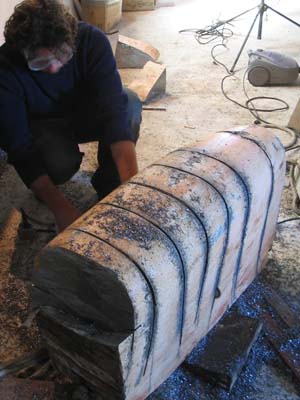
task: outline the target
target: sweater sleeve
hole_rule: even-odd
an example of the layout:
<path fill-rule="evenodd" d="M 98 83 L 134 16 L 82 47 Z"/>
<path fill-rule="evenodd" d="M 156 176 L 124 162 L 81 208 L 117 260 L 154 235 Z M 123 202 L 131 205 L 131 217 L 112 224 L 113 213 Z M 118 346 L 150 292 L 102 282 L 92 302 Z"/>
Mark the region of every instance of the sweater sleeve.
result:
<path fill-rule="evenodd" d="M 128 98 L 122 87 L 120 76 L 117 70 L 116 64 L 109 41 L 104 33 L 94 27 L 90 27 L 88 49 L 86 54 L 87 68 L 86 78 L 87 88 L 93 99 L 95 99 L 104 125 L 103 136 L 104 141 L 108 144 L 118 141 L 125 140 L 133 140 L 130 128 L 127 109 L 128 105 Z"/>
<path fill-rule="evenodd" d="M 0 146 L 8 155 L 8 160 L 15 168 L 26 186 L 30 187 L 31 183 L 40 176 L 45 174 L 45 170 L 42 161 L 37 153 L 32 146 L 31 134 L 29 130 L 27 112 L 25 104 L 21 94 L 16 90 L 17 84 L 8 72 L 4 77 L 0 75 Z"/>

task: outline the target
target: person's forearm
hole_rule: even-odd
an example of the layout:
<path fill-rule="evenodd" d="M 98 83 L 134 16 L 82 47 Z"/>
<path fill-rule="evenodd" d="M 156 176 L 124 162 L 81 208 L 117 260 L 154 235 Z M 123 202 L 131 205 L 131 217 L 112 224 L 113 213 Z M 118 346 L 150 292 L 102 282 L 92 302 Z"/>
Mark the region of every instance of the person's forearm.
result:
<path fill-rule="evenodd" d="M 135 144 L 130 141 L 122 141 L 111 144 L 112 155 L 117 167 L 121 182 L 125 182 L 133 176 L 138 173 L 138 167 L 135 148 Z"/>
<path fill-rule="evenodd" d="M 31 189 L 34 193 L 49 209 L 54 215 L 59 231 L 64 229 L 81 215 L 80 211 L 75 208 L 63 195 L 53 183 L 50 178 L 46 175 L 44 175 L 35 180 L 31 185 Z"/>

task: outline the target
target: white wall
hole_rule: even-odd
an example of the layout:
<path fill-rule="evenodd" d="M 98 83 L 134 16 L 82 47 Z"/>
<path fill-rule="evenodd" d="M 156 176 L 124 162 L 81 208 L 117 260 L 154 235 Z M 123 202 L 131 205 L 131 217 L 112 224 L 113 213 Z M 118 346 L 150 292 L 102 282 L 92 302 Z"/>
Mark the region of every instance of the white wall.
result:
<path fill-rule="evenodd" d="M 15 6 L 15 5 L 19 3 L 19 0 L 4 0 L 0 1 L 0 44 L 2 44 L 4 40 L 3 36 L 3 32 L 5 24 L 5 23 L 12 13 Z"/>

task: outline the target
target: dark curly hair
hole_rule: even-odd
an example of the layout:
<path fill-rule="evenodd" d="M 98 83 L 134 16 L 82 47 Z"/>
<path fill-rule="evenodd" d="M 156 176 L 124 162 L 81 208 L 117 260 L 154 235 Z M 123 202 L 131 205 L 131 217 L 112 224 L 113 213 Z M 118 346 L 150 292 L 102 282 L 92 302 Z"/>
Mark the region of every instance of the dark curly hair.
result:
<path fill-rule="evenodd" d="M 32 53 L 41 48 L 56 49 L 65 44 L 74 49 L 77 32 L 77 21 L 67 10 L 63 4 L 58 0 L 24 0 L 14 8 L 14 12 L 5 25 L 4 36 L 7 44 L 19 51 L 26 50 Z"/>

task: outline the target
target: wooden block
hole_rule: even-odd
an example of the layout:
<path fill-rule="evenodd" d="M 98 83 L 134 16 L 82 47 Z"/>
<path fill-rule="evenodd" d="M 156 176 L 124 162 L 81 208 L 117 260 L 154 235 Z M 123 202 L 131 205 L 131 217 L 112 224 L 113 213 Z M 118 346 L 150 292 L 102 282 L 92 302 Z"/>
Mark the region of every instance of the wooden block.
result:
<path fill-rule="evenodd" d="M 258 319 L 254 319 L 242 316 L 235 313 L 229 315 L 218 325 L 213 333 L 209 335 L 207 344 L 204 350 L 199 357 L 197 362 L 192 364 L 184 363 L 184 367 L 194 374 L 222 387 L 229 391 L 231 390 L 239 375 L 246 363 L 249 354 L 261 331 L 262 324 Z"/>
<path fill-rule="evenodd" d="M 290 128 L 294 129 L 297 133 L 300 133 L 300 98 L 292 114 L 287 126 Z"/>
<path fill-rule="evenodd" d="M 156 0 L 123 0 L 123 11 L 141 11 L 154 10 L 156 5 Z"/>
<path fill-rule="evenodd" d="M 118 68 L 143 68 L 148 61 L 157 61 L 160 55 L 158 50 L 149 44 L 144 42 L 121 35 L 119 35 L 119 39 L 117 44 L 116 55 L 116 60 Z"/>
<path fill-rule="evenodd" d="M 81 377 L 107 400 L 119 399 L 134 400 L 145 398 L 163 382 L 183 361 L 193 348 L 211 329 L 235 300 L 255 278 L 265 263 L 276 229 L 280 200 L 285 174 L 285 151 L 279 140 L 267 129 L 256 126 L 231 129 L 205 137 L 193 146 L 176 151 L 149 167 L 105 198 L 52 241 L 39 255 L 34 276 L 33 299 L 40 306 L 39 321 L 53 364 L 70 377 Z"/>
<path fill-rule="evenodd" d="M 122 13 L 122 0 L 82 0 L 81 3 L 82 16 L 83 20 L 91 24 L 96 26 L 105 32 L 109 32 L 113 28 L 120 22 Z"/>
<path fill-rule="evenodd" d="M 166 66 L 154 63 L 149 61 L 145 66 L 141 72 L 138 79 L 133 80 L 128 86 L 128 88 L 135 92 L 139 98 L 143 102 L 148 102 L 157 96 L 165 95 L 166 89 Z"/>

